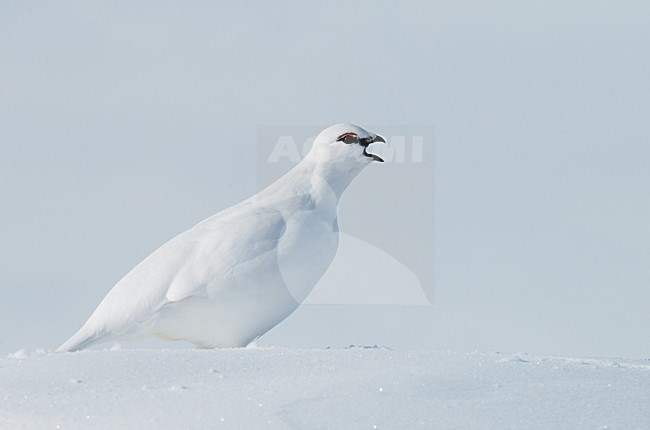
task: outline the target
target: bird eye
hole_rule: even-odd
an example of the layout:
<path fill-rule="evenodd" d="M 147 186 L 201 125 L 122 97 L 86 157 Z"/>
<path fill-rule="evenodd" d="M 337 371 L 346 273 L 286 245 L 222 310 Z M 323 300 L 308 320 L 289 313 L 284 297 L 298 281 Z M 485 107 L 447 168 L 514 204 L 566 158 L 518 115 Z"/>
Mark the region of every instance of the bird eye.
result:
<path fill-rule="evenodd" d="M 337 141 L 341 141 L 347 144 L 351 144 L 358 143 L 359 140 L 356 134 L 350 133 L 346 133 L 338 137 Z"/>

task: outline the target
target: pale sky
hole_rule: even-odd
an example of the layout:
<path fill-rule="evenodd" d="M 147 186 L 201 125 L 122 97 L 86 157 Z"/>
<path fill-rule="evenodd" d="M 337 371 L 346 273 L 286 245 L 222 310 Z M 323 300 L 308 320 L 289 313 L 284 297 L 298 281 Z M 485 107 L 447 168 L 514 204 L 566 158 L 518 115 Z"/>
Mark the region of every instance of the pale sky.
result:
<path fill-rule="evenodd" d="M 391 258 L 392 264 L 375 263 L 379 271 L 398 267 L 370 282 L 364 291 L 397 294 L 416 277 L 431 305 L 378 305 L 357 293 L 352 303 L 307 305 L 259 341 L 263 344 L 318 347 L 376 343 L 403 349 L 522 351 L 539 354 L 650 357 L 650 244 L 650 47 L 650 6 L 645 2 L 544 1 L 540 2 L 329 2 L 319 5 L 280 2 L 239 5 L 181 1 L 41 2 L 4 1 L 0 9 L 0 353 L 24 348 L 55 348 L 79 328 L 108 290 L 132 267 L 160 244 L 215 212 L 245 199 L 290 167 L 290 163 L 267 163 L 278 133 L 293 133 L 303 139 L 338 121 L 353 122 L 393 139 L 423 136 L 422 160 L 371 165 L 350 187 L 340 205 L 341 231 Z M 372 257 L 349 252 L 323 289 L 339 287 L 348 279 L 366 283 L 358 271 L 372 270 Z"/>

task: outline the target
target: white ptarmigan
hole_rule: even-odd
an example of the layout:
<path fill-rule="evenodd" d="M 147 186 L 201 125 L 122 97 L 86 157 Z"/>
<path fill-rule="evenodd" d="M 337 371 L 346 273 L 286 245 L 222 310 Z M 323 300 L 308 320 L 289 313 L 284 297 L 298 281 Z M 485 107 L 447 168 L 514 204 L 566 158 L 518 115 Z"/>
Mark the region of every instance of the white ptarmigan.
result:
<path fill-rule="evenodd" d="M 337 206 L 341 194 L 364 167 L 374 160 L 383 161 L 379 156 L 367 152 L 368 144 L 386 141 L 382 138 L 355 125 L 342 123 L 331 126 L 320 133 L 306 157 L 284 176 L 254 196 L 210 217 L 172 239 L 153 252 L 121 279 L 109 292 L 82 328 L 60 347 L 57 351 L 75 351 L 95 344 L 152 335 L 169 340 L 186 340 L 201 348 L 244 346 L 268 331 L 292 313 L 310 292 L 332 262 L 338 246 Z"/>

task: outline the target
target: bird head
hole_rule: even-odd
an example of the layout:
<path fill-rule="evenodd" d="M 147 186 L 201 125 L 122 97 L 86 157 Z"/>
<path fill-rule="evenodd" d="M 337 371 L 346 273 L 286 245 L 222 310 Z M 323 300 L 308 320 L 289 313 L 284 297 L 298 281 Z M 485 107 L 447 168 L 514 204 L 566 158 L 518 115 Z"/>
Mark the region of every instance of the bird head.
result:
<path fill-rule="evenodd" d="M 331 126 L 322 131 L 316 138 L 313 144 L 312 151 L 312 155 L 322 162 L 329 162 L 360 163 L 367 164 L 372 161 L 384 162 L 382 158 L 375 154 L 368 152 L 369 145 L 379 142 L 383 143 L 387 142 L 380 136 L 372 133 L 358 126 L 347 123 L 340 123 Z"/>

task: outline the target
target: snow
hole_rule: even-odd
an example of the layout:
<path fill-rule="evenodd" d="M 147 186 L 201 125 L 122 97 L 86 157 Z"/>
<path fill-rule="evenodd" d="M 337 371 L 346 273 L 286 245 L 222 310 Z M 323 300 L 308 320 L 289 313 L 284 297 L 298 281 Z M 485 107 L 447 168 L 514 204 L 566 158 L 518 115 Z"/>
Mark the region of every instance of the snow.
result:
<path fill-rule="evenodd" d="M 255 348 L 207 350 L 103 350 L 72 353 L 18 352 L 0 360 L 0 429 L 251 429 L 413 429 L 650 429 L 650 360 L 537 357 L 524 354 L 395 351 L 385 348 L 313 349 Z"/>

